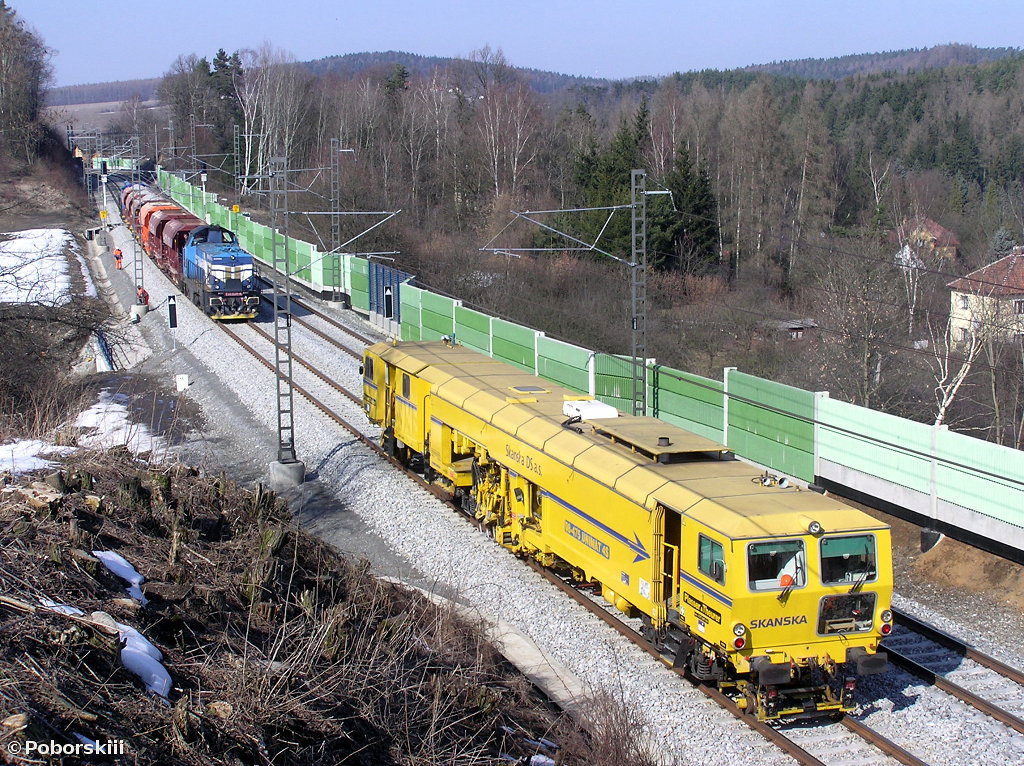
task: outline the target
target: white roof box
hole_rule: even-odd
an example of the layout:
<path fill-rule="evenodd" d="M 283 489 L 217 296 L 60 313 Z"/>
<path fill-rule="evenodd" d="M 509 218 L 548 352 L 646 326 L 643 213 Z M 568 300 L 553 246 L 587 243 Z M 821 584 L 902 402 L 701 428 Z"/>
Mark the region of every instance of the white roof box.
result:
<path fill-rule="evenodd" d="M 573 400 L 563 402 L 563 413 L 568 417 L 578 417 L 583 421 L 587 421 L 595 419 L 613 418 L 618 417 L 619 413 L 614 407 L 595 400 Z"/>

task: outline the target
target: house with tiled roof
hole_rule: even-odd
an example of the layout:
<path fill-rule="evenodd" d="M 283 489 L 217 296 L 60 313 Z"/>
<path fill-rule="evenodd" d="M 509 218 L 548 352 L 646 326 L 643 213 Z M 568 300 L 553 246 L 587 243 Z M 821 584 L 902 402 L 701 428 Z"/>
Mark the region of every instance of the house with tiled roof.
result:
<path fill-rule="evenodd" d="M 902 222 L 903 224 L 890 232 L 888 238 L 889 243 L 899 248 L 906 246 L 911 247 L 917 256 L 923 258 L 929 256 L 940 259 L 956 259 L 959 253 L 960 241 L 956 235 L 931 219 L 920 215 Z"/>
<path fill-rule="evenodd" d="M 947 284 L 951 292 L 950 316 L 952 337 L 956 341 L 967 340 L 972 333 L 984 328 L 998 337 L 1008 340 L 1024 337 L 1024 247 L 1015 247 L 1010 254 Z"/>

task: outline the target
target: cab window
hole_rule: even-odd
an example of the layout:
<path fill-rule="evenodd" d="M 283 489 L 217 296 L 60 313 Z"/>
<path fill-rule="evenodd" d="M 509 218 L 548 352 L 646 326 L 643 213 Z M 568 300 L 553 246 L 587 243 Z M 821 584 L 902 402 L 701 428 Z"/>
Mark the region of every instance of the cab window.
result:
<path fill-rule="evenodd" d="M 701 534 L 699 538 L 698 551 L 698 567 L 699 571 L 720 584 L 724 584 L 725 574 L 723 545 Z"/>
<path fill-rule="evenodd" d="M 748 584 L 751 590 L 758 591 L 783 589 L 795 587 L 803 587 L 806 583 L 806 558 L 803 540 L 775 540 L 771 541 L 750 543 L 747 548 Z"/>
<path fill-rule="evenodd" d="M 372 381 L 374 377 L 374 364 L 373 357 L 367 356 L 364 361 L 364 377 Z"/>
<path fill-rule="evenodd" d="M 827 585 L 850 584 L 873 581 L 877 576 L 874 535 L 856 535 L 852 536 L 822 538 L 820 543 L 822 583 Z"/>
<path fill-rule="evenodd" d="M 402 382 L 402 395 L 404 398 L 409 399 L 411 390 L 410 375 L 403 373 Z"/>

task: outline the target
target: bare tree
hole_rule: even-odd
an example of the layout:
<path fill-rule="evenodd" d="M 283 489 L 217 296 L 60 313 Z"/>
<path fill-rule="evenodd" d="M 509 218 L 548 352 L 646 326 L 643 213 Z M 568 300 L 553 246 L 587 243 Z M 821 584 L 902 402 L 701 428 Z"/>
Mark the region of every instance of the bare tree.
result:
<path fill-rule="evenodd" d="M 420 82 L 413 86 L 410 98 L 404 99 L 402 106 L 400 141 L 407 164 L 409 184 L 409 197 L 412 207 L 418 218 L 422 219 L 420 208 L 420 194 L 421 182 L 432 141 L 436 139 L 432 132 L 432 127 L 437 130 L 437 123 L 432 124 L 432 120 L 435 116 L 434 83 Z"/>
<path fill-rule="evenodd" d="M 29 30 L 4 0 L 0 0 L 0 141 L 19 148 L 29 162 L 35 158 L 38 144 L 45 131 L 38 114 L 44 103 L 44 90 L 52 75 L 49 60 L 50 51 L 36 34 Z"/>
<path fill-rule="evenodd" d="M 160 101 L 171 110 L 174 119 L 177 124 L 187 126 L 193 114 L 199 122 L 207 122 L 205 118 L 207 106 L 211 101 L 210 75 L 209 62 L 193 54 L 178 56 L 162 79 L 157 91 Z"/>
<path fill-rule="evenodd" d="M 238 52 L 242 62 L 242 75 L 235 80 L 235 91 L 244 121 L 242 128 L 242 176 L 254 175 L 267 166 L 271 156 L 293 156 L 296 152 L 300 126 L 305 122 L 309 103 L 310 79 L 293 62 L 291 55 L 266 43 L 256 50 L 245 50 Z M 250 190 L 251 182 L 243 181 L 243 194 Z"/>
<path fill-rule="evenodd" d="M 901 394 L 902 376 L 897 373 L 899 343 L 893 329 L 901 324 L 902 312 L 899 279 L 892 264 L 882 256 L 877 245 L 865 241 L 856 246 L 857 253 L 828 253 L 820 264 L 813 308 L 820 321 L 820 336 L 814 351 L 817 384 L 833 392 L 838 397 L 862 406 L 886 410 Z M 844 241 L 844 251 L 852 246 L 850 241 Z"/>
<path fill-rule="evenodd" d="M 495 200 L 504 193 L 515 200 L 519 192 L 523 173 L 537 156 L 535 135 L 539 109 L 535 99 L 527 87 L 521 84 L 511 85 L 496 85 L 488 89 L 481 99 L 478 115 L 478 129 L 485 148 Z"/>
<path fill-rule="evenodd" d="M 935 407 L 935 425 L 941 425 L 946 422 L 950 410 L 969 375 L 974 364 L 984 345 L 985 332 L 980 327 L 967 331 L 965 337 L 956 341 L 951 337 L 953 331 L 950 319 L 947 319 L 944 328 L 938 332 L 931 328 L 931 343 L 933 363 Z"/>
<path fill-rule="evenodd" d="M 650 130 L 650 172 L 656 177 L 663 177 L 671 170 L 676 152 L 684 135 L 683 130 L 685 111 L 684 100 L 678 84 L 670 79 L 657 90 L 652 99 Z"/>

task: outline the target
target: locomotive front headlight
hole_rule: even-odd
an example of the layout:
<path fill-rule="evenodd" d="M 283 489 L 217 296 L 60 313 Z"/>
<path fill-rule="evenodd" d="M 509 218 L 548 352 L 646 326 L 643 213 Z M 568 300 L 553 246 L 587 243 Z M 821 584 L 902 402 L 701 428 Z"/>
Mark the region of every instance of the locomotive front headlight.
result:
<path fill-rule="evenodd" d="M 822 530 L 821 524 L 817 521 L 811 521 L 808 526 L 808 532 L 812 535 L 817 535 L 821 534 Z"/>
<path fill-rule="evenodd" d="M 737 623 L 733 628 L 734 636 L 741 636 L 745 635 L 746 631 L 746 626 L 742 623 Z"/>
<path fill-rule="evenodd" d="M 887 623 L 892 622 L 893 616 L 892 611 L 887 609 L 882 612 L 880 616 L 882 621 Z"/>

